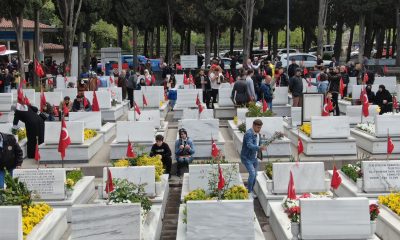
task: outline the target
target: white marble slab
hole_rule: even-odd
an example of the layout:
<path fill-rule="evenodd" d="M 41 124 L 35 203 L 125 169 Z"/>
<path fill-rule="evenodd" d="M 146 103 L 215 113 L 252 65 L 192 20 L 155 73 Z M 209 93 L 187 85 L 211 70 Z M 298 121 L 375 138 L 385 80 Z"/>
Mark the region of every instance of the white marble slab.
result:
<path fill-rule="evenodd" d="M 209 192 L 208 179 L 212 176 L 218 176 L 218 167 L 215 163 L 214 165 L 208 164 L 190 164 L 189 167 L 189 191 L 192 191 L 196 189 L 203 189 L 207 192 Z M 228 173 L 231 173 L 231 181 L 228 187 L 232 187 L 234 185 L 243 185 L 242 180 L 240 176 L 239 169 L 239 164 L 221 164 L 222 171 L 225 179 L 229 179 Z"/>
<path fill-rule="evenodd" d="M 365 192 L 388 192 L 395 191 L 400 189 L 400 163 L 397 159 L 393 161 L 362 161 L 363 179 L 363 188 Z"/>
<path fill-rule="evenodd" d="M 196 101 L 197 95 L 198 95 L 200 100 L 202 100 L 202 89 L 178 89 L 177 92 L 177 96 L 176 107 L 179 108 L 189 108 L 187 107 L 197 108 Z"/>
<path fill-rule="evenodd" d="M 199 113 L 198 109 L 192 109 L 187 108 L 183 109 L 183 115 L 182 119 L 199 119 L 200 116 L 200 119 L 214 119 L 214 113 L 213 109 L 208 109 L 204 108 L 204 109 L 200 115 L 199 117 Z"/>
<path fill-rule="evenodd" d="M 25 95 L 33 106 L 35 103 L 35 89 L 23 89 L 24 97 Z M 15 104 L 17 101 L 18 93 L 17 95 L 18 90 L 16 89 L 11 89 L 11 93 L 13 94 L 13 100 Z"/>
<path fill-rule="evenodd" d="M 312 116 L 321 116 L 322 114 L 322 110 L 324 103 L 323 95 L 321 94 L 305 94 L 304 93 L 303 98 L 303 99 L 302 120 L 307 122 L 310 121 Z"/>
<path fill-rule="evenodd" d="M 149 91 L 157 91 L 159 94 L 161 100 L 165 99 L 164 98 L 164 86 L 146 86 L 143 88 L 141 88 L 141 91 L 145 93 L 147 93 Z"/>
<path fill-rule="evenodd" d="M 311 119 L 311 138 L 317 139 L 326 138 L 346 138 L 350 137 L 350 129 L 349 118 L 346 116 L 329 116 L 325 117 L 319 116 L 312 116 Z"/>
<path fill-rule="evenodd" d="M 187 129 L 188 137 L 195 141 L 199 141 L 206 140 L 211 141 L 211 138 L 217 139 L 219 135 L 219 120 L 217 119 L 202 119 L 198 120 L 190 119 L 184 119 L 179 121 L 179 128 L 183 128 Z"/>
<path fill-rule="evenodd" d="M 157 109 L 153 110 L 142 110 L 140 115 L 136 114 L 135 111 L 128 111 L 128 120 L 131 121 L 142 121 L 151 122 L 154 124 L 154 128 L 160 128 L 161 126 L 161 124 L 160 111 Z M 136 116 L 136 120 L 135 118 Z"/>
<path fill-rule="evenodd" d="M 59 106 L 60 103 L 63 99 L 62 93 L 60 92 L 44 92 L 45 97 L 47 102 L 48 102 L 52 105 L 57 106 Z M 40 102 L 40 94 L 39 96 L 39 104 Z"/>
<path fill-rule="evenodd" d="M 174 75 L 176 80 L 176 85 L 177 87 L 184 84 L 183 83 L 184 78 L 183 74 L 176 74 Z"/>
<path fill-rule="evenodd" d="M 22 225 L 22 211 L 21 206 L 0 206 L 0 235 L 2 239 L 9 240 L 22 240 L 23 238 Z"/>
<path fill-rule="evenodd" d="M 362 106 L 360 105 L 352 105 L 346 107 L 346 116 L 350 117 L 349 118 L 350 124 L 356 124 L 361 122 L 362 119 L 362 121 L 363 123 L 368 122 L 373 122 L 376 115 L 378 115 L 377 111 L 376 110 L 378 106 L 376 105 L 370 105 L 368 109 L 369 111 L 369 116 L 367 117 L 362 116 L 362 118 L 361 119 L 362 112 Z"/>
<path fill-rule="evenodd" d="M 154 137 L 155 131 L 154 124 L 153 122 L 141 121 L 117 121 L 116 132 L 116 141 L 118 142 L 122 142 L 127 143 L 129 138 L 131 142 L 152 142 L 154 141 Z"/>
<path fill-rule="evenodd" d="M 123 99 L 122 98 L 122 88 L 120 87 L 109 87 L 107 88 L 100 88 L 97 90 L 102 91 L 106 91 L 110 92 L 111 96 L 111 98 L 116 100 L 117 102 L 122 103 Z"/>
<path fill-rule="evenodd" d="M 112 178 L 126 179 L 130 182 L 137 184 L 142 184 L 147 183 L 144 187 L 146 193 L 150 196 L 155 196 L 155 166 L 136 166 L 134 167 L 109 167 L 112 174 Z M 103 196 L 106 196 L 105 188 L 107 179 L 107 169 L 106 166 L 103 170 Z"/>
<path fill-rule="evenodd" d="M 232 88 L 230 87 L 228 88 L 220 88 L 218 94 L 218 103 L 220 107 L 232 107 L 234 106 L 233 102 L 231 98 Z"/>
<path fill-rule="evenodd" d="M 352 93 L 352 89 L 354 85 L 357 85 L 357 78 L 355 77 L 349 77 L 349 82 L 347 86 L 348 88 L 347 87 L 347 92 L 348 94 Z"/>
<path fill-rule="evenodd" d="M 158 90 L 149 90 L 145 91 L 139 90 L 135 90 L 134 93 L 134 98 L 135 102 L 139 105 L 140 108 L 159 108 L 160 106 L 160 101 L 164 100 L 161 98 Z M 145 95 L 147 102 L 147 106 L 145 105 L 143 105 L 143 94 Z"/>
<path fill-rule="evenodd" d="M 96 91 L 96 95 L 98 100 L 99 106 L 102 109 L 110 109 L 111 107 L 111 93 L 108 91 Z M 85 91 L 84 93 L 85 97 L 89 100 L 92 105 L 93 103 L 93 91 Z"/>
<path fill-rule="evenodd" d="M 384 77 L 375 77 L 374 84 L 375 85 L 379 85 L 383 84 L 388 91 L 392 93 L 396 92 L 397 84 L 396 76 L 386 76 Z"/>
<path fill-rule="evenodd" d="M 7 112 L 11 110 L 11 106 L 13 103 L 13 94 L 11 93 L 0 93 L 0 111 L 5 111 Z"/>
<path fill-rule="evenodd" d="M 68 83 L 72 82 L 74 85 L 75 87 L 77 84 L 77 77 L 75 76 L 71 76 L 67 77 L 67 81 L 65 81 L 65 77 L 64 77 L 60 75 L 56 77 L 57 87 L 56 89 L 65 89 L 68 84 Z M 60 86 L 59 84 L 60 82 Z"/>
<path fill-rule="evenodd" d="M 1 133 L 12 134 L 12 130 L 13 124 L 11 123 L 0 123 L 0 131 Z"/>
<path fill-rule="evenodd" d="M 274 193 L 281 194 L 286 194 L 287 192 L 290 175 L 290 171 L 292 171 L 295 185 L 296 193 L 322 192 L 326 192 L 325 181 L 325 171 L 323 162 L 302 162 L 298 163 L 288 162 L 286 163 L 273 163 L 273 188 Z"/>
<path fill-rule="evenodd" d="M 64 186 L 66 179 L 66 174 L 65 169 L 57 168 L 42 168 L 40 169 L 15 169 L 13 173 L 13 177 L 18 177 L 20 181 L 26 183 L 29 190 L 33 191 L 34 196 L 42 200 L 65 200 L 65 193 Z"/>
<path fill-rule="evenodd" d="M 102 126 L 101 112 L 70 112 L 68 121 L 80 121 L 84 122 L 84 128 L 100 130 Z"/>
<path fill-rule="evenodd" d="M 274 93 L 274 98 L 272 102 L 272 105 L 284 105 L 288 104 L 288 87 L 276 87 Z"/>
<path fill-rule="evenodd" d="M 245 123 L 246 121 L 246 114 L 248 111 L 248 109 L 246 108 L 237 108 L 237 113 L 238 121 L 241 123 Z"/>
<path fill-rule="evenodd" d="M 302 239 L 368 239 L 371 231 L 370 228 L 369 201 L 367 198 L 343 198 L 327 199 L 300 199 L 301 217 L 300 222 Z"/>
<path fill-rule="evenodd" d="M 302 113 L 302 108 L 300 107 L 291 107 L 291 112 L 292 126 L 297 126 L 301 125 Z"/>
<path fill-rule="evenodd" d="M 141 228 L 142 224 L 141 219 L 141 208 L 140 203 L 134 203 L 132 204 L 120 204 L 110 205 L 96 204 L 74 205 L 72 209 L 71 238 L 73 240 L 77 239 L 82 240 L 98 240 L 102 239 L 119 240 L 124 239 L 141 240 Z"/>
<path fill-rule="evenodd" d="M 224 239 L 247 240 L 255 240 L 254 219 L 255 218 L 253 202 L 252 200 L 236 200 L 224 201 L 209 200 L 207 201 L 187 201 L 187 234 L 186 239 L 196 240 L 213 239 Z"/>
<path fill-rule="evenodd" d="M 252 128 L 254 120 L 259 119 L 263 122 L 263 125 L 260 132 L 261 135 L 269 138 L 270 137 L 276 132 L 282 132 L 283 134 L 283 118 L 281 117 L 247 117 L 246 120 L 246 130 Z"/>
<path fill-rule="evenodd" d="M 318 91 L 317 86 L 311 85 L 310 87 L 308 84 L 305 78 L 302 78 L 303 86 L 303 93 L 317 93 Z M 316 78 L 311 78 L 311 82 L 316 83 Z M 309 80 L 309 78 L 306 79 Z"/>
<path fill-rule="evenodd" d="M 56 92 L 61 92 L 62 94 L 62 98 L 66 97 L 66 96 L 70 97 L 70 101 L 73 102 L 73 101 L 76 97 L 78 93 L 77 88 L 69 88 L 59 89 L 57 88 L 53 90 Z"/>
<path fill-rule="evenodd" d="M 391 136 L 400 136 L 400 123 L 399 125 L 400 119 L 400 115 L 376 115 L 375 118 L 375 135 L 378 137 L 387 137 L 388 133 Z"/>
<path fill-rule="evenodd" d="M 352 99 L 360 99 L 360 95 L 363 87 L 362 85 L 353 85 L 352 88 Z M 378 92 L 379 86 L 380 85 L 374 84 L 373 84 L 371 90 L 376 94 L 377 90 Z"/>
<path fill-rule="evenodd" d="M 84 122 L 82 121 L 66 121 L 66 127 L 72 144 L 80 144 L 84 143 Z M 58 144 L 59 142 L 60 133 L 61 129 L 61 122 L 45 122 L 45 128 L 44 143 L 49 144 Z"/>

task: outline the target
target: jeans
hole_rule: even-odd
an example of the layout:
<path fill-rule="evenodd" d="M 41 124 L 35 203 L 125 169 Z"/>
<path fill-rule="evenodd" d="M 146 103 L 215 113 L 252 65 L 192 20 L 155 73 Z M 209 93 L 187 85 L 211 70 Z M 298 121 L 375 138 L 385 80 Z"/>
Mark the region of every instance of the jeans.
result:
<path fill-rule="evenodd" d="M 248 160 L 242 161 L 242 163 L 246 168 L 249 173 L 248 182 L 248 187 L 247 185 L 248 191 L 249 193 L 253 192 L 253 190 L 256 180 L 258 165 L 258 159 L 254 158 L 253 160 Z"/>
<path fill-rule="evenodd" d="M 4 186 L 5 170 L 0 170 L 0 189 L 3 189 L 4 187 Z M 9 172 L 11 176 L 13 175 L 13 171 L 12 170 L 10 171 Z"/>
<path fill-rule="evenodd" d="M 169 100 L 169 104 L 172 110 L 173 110 L 176 102 L 176 100 Z"/>
<path fill-rule="evenodd" d="M 8 85 L 4 87 L 4 93 L 10 93 L 11 91 L 11 85 Z"/>
<path fill-rule="evenodd" d="M 334 106 L 335 116 L 339 116 L 340 114 L 338 102 L 338 98 L 339 94 L 336 92 L 332 92 L 332 102 Z"/>
<path fill-rule="evenodd" d="M 181 174 L 181 168 L 186 165 L 190 164 L 193 160 L 193 157 L 191 156 L 189 157 L 178 157 L 176 158 L 177 162 L 177 175 L 180 176 Z"/>

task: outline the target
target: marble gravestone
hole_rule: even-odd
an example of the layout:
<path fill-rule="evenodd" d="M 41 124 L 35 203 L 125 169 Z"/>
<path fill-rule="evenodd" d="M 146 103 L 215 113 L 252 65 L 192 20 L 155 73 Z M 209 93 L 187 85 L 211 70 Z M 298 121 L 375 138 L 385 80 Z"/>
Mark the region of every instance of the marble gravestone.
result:
<path fill-rule="evenodd" d="M 57 88 L 53 90 L 56 92 L 61 92 L 62 94 L 62 98 L 66 97 L 66 96 L 70 97 L 70 100 L 72 103 L 77 96 L 78 92 L 77 88 L 71 88 L 59 89 Z"/>
<path fill-rule="evenodd" d="M 241 123 L 245 123 L 246 121 L 246 114 L 248 111 L 248 109 L 246 108 L 237 108 L 237 115 L 238 119 Z"/>
<path fill-rule="evenodd" d="M 369 209 L 369 200 L 366 198 L 338 198 L 334 199 L 324 198 L 309 198 L 305 199 L 300 199 L 301 216 L 300 221 L 301 230 L 300 231 L 302 239 L 357 239 L 369 239 L 371 231 Z"/>
<path fill-rule="evenodd" d="M 101 113 L 102 112 L 70 112 L 69 115 L 69 121 L 83 121 L 84 123 L 84 128 L 100 130 L 102 126 Z"/>
<path fill-rule="evenodd" d="M 164 98 L 164 86 L 147 86 L 143 88 L 141 88 L 141 91 L 147 95 L 146 93 L 149 91 L 157 91 L 159 93 L 160 99 L 161 100 L 165 99 Z"/>
<path fill-rule="evenodd" d="M 272 102 L 272 105 L 284 105 L 288 104 L 288 87 L 276 87 L 274 93 L 274 98 Z"/>
<path fill-rule="evenodd" d="M 71 236 L 71 240 L 99 240 L 103 239 L 116 240 L 126 239 L 133 240 L 141 240 L 141 228 L 142 224 L 141 217 L 141 207 L 140 203 L 124 204 L 126 203 L 120 203 L 111 205 L 89 204 L 77 204 L 72 207 Z"/>
<path fill-rule="evenodd" d="M 116 128 L 116 141 L 119 143 L 127 143 L 128 141 L 128 137 L 131 142 L 154 142 L 154 137 L 155 131 L 154 124 L 153 122 L 141 121 L 117 121 Z"/>
<path fill-rule="evenodd" d="M 303 93 L 317 93 L 318 91 L 318 90 L 317 86 L 311 85 L 309 86 L 305 78 L 302 78 L 303 86 Z M 311 78 L 311 82 L 316 83 L 316 78 Z M 308 77 L 307 80 L 309 80 Z"/>
<path fill-rule="evenodd" d="M 120 87 L 110 87 L 106 88 L 98 88 L 98 91 L 106 91 L 110 92 L 112 100 L 113 99 L 115 99 L 118 103 L 122 103 L 123 99 L 122 98 L 122 88 Z"/>
<path fill-rule="evenodd" d="M 384 77 L 375 77 L 374 84 L 375 85 L 379 85 L 383 84 L 387 90 L 391 93 L 392 93 L 396 92 L 396 88 L 397 84 L 396 76 L 386 76 Z"/>
<path fill-rule="evenodd" d="M 207 192 L 209 192 L 208 179 L 215 174 L 215 176 L 218 176 L 218 168 L 217 164 L 212 165 L 210 164 L 189 164 L 189 192 L 198 189 L 203 189 Z M 243 185 L 240 175 L 239 170 L 239 164 L 220 164 L 225 179 L 229 178 L 227 174 L 231 174 L 231 180 L 228 187 L 232 187 L 234 185 Z"/>
<path fill-rule="evenodd" d="M 353 85 L 352 88 L 352 99 L 360 99 L 360 95 L 363 87 L 362 85 Z M 375 84 L 373 84 L 372 86 L 372 90 L 375 94 L 378 91 L 379 87 L 379 85 Z"/>
<path fill-rule="evenodd" d="M 15 169 L 13 173 L 13 177 L 18 177 L 20 181 L 26 183 L 29 190 L 31 191 L 42 200 L 65 200 L 65 192 L 64 187 L 66 179 L 66 173 L 65 169 L 59 168 L 43 168 L 41 169 Z"/>
<path fill-rule="evenodd" d="M 295 163 L 289 162 L 287 163 L 273 163 L 273 192 L 277 194 L 286 194 L 288 189 L 288 184 L 290 176 L 290 171 L 292 171 L 295 185 L 296 193 L 322 192 L 326 192 L 325 181 L 325 177 L 324 162 L 305 162 Z"/>
<path fill-rule="evenodd" d="M 113 179 L 115 178 L 122 179 L 126 179 L 130 182 L 137 184 L 146 184 L 144 187 L 145 192 L 150 196 L 155 196 L 155 166 L 136 166 L 134 167 L 109 167 L 112 174 Z M 106 187 L 107 175 L 107 170 L 106 166 L 103 170 L 103 186 Z M 103 189 L 103 190 L 105 194 L 105 189 Z"/>
<path fill-rule="evenodd" d="M 400 125 L 399 123 L 400 119 L 400 115 L 376 115 L 375 118 L 375 136 L 378 137 L 387 137 L 387 135 L 394 136 L 400 136 Z"/>
<path fill-rule="evenodd" d="M 311 121 L 311 117 L 314 116 L 321 116 L 322 114 L 322 110 L 324 103 L 323 95 L 321 94 L 304 94 L 303 97 L 302 117 L 302 121 Z"/>
<path fill-rule="evenodd" d="M 66 127 L 72 144 L 80 144 L 84 143 L 84 122 L 82 121 L 66 121 Z M 61 129 L 61 122 L 45 122 L 45 128 L 44 143 L 47 144 L 58 144 L 59 142 L 60 133 Z"/>
<path fill-rule="evenodd" d="M 151 122 L 154 124 L 154 128 L 160 128 L 161 126 L 161 124 L 160 111 L 157 109 L 153 110 L 142 110 L 140 115 L 136 113 L 134 112 L 136 111 L 128 111 L 128 120 L 131 121 L 138 121 Z M 136 120 L 135 118 L 136 116 Z"/>
<path fill-rule="evenodd" d="M 272 137 L 275 132 L 282 132 L 283 134 L 283 118 L 281 117 L 250 117 L 246 118 L 246 130 L 252 128 L 254 120 L 259 119 L 263 122 L 263 125 L 260 132 L 261 136 L 265 135 L 265 137 Z"/>
<path fill-rule="evenodd" d="M 67 77 L 67 81 L 65 81 L 65 77 L 61 76 L 57 76 L 56 78 L 57 88 L 55 89 L 65 89 L 68 84 L 68 83 L 72 82 L 76 88 L 77 82 L 77 77 L 75 76 L 71 76 Z M 60 86 L 59 83 L 62 83 Z"/>
<path fill-rule="evenodd" d="M 350 129 L 349 118 L 346 116 L 312 116 L 311 119 L 311 138 L 316 139 L 323 139 L 342 138 L 346 138 L 350 137 Z"/>
<path fill-rule="evenodd" d="M 374 121 L 374 117 L 378 114 L 376 110 L 378 106 L 376 105 L 369 105 L 369 116 L 367 117 L 362 116 L 362 118 L 361 118 L 362 112 L 362 106 L 360 105 L 352 105 L 346 107 L 346 116 L 350 117 L 349 118 L 350 124 L 356 124 L 361 122 L 361 119 L 362 119 L 362 122 L 372 122 Z"/>
<path fill-rule="evenodd" d="M 99 106 L 102 109 L 110 109 L 111 107 L 111 93 L 108 91 L 96 91 L 96 95 L 98 100 Z M 84 94 L 86 98 L 90 101 L 90 104 L 94 103 L 93 102 L 93 91 L 85 91 Z"/>
<path fill-rule="evenodd" d="M 2 239 L 9 240 L 21 240 L 23 239 L 22 222 L 22 210 L 21 206 L 0 206 L 0 235 Z"/>
<path fill-rule="evenodd" d="M 292 126 L 297 126 L 301 125 L 301 121 L 302 115 L 301 117 L 302 112 L 302 108 L 300 107 L 291 107 L 291 114 L 292 122 Z"/>
<path fill-rule="evenodd" d="M 232 107 L 234 106 L 233 102 L 231 98 L 232 89 L 231 87 L 229 88 L 220 88 L 218 94 L 218 105 L 221 107 Z"/>
<path fill-rule="evenodd" d="M 354 85 L 357 85 L 357 78 L 355 77 L 349 77 L 349 81 L 348 85 L 347 94 L 348 94 L 352 93 L 352 89 Z"/>
<path fill-rule="evenodd" d="M 179 108 L 197 108 L 196 102 L 197 94 L 199 97 L 200 101 L 202 101 L 202 90 L 200 89 L 178 89 L 177 92 L 177 96 L 176 107 Z"/>
<path fill-rule="evenodd" d="M 145 92 L 141 90 L 135 90 L 134 93 L 134 100 L 138 105 L 141 108 L 159 108 L 160 106 L 160 101 L 164 100 L 161 98 L 158 90 L 149 90 Z M 147 101 L 147 105 L 143 105 L 143 95 L 144 95 Z"/>
<path fill-rule="evenodd" d="M 0 111 L 8 112 L 11 111 L 11 107 L 13 103 L 13 94 L 11 93 L 0 93 Z"/>
<path fill-rule="evenodd" d="M 202 119 L 198 120 L 192 119 L 184 119 L 179 121 L 179 128 L 185 128 L 187 131 L 189 139 L 190 138 L 194 141 L 210 141 L 211 143 L 211 138 L 218 139 L 219 135 L 219 120 L 217 119 Z"/>
<path fill-rule="evenodd" d="M 176 74 L 174 75 L 175 77 L 176 81 L 176 85 L 177 89 L 180 85 L 184 85 L 183 84 L 184 77 L 183 74 Z"/>
<path fill-rule="evenodd" d="M 59 106 L 60 103 L 63 99 L 62 93 L 60 92 L 44 92 L 45 97 L 47 102 L 48 102 L 52 105 L 57 106 Z M 39 94 L 39 104 L 40 102 L 40 92 Z"/>
<path fill-rule="evenodd" d="M 396 160 L 392 161 L 362 161 L 363 179 L 363 185 L 364 183 L 363 190 L 366 192 L 388 192 L 395 191 L 400 189 L 400 162 Z"/>
<path fill-rule="evenodd" d="M 199 117 L 199 113 L 198 109 L 192 109 L 186 108 L 184 109 L 183 110 L 183 115 L 182 119 L 198 119 Z M 200 119 L 214 119 L 214 113 L 213 109 L 206 109 L 206 107 L 200 115 Z"/>
<path fill-rule="evenodd" d="M 0 131 L 1 133 L 12 134 L 12 130 L 13 124 L 11 123 L 0 123 Z"/>

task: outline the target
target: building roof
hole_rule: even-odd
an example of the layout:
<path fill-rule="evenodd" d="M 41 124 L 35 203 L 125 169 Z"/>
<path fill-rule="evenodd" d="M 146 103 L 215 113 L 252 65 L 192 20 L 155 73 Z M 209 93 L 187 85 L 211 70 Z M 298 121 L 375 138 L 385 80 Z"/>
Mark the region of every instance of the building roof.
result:
<path fill-rule="evenodd" d="M 3 18 L 1 18 L 0 21 L 0 31 L 14 31 L 13 26 L 11 21 Z M 24 31 L 33 31 L 34 29 L 35 22 L 31 20 L 25 19 L 23 21 L 23 25 Z M 41 23 L 39 23 L 39 28 L 44 32 L 52 32 L 57 31 L 57 27 L 52 26 Z"/>
<path fill-rule="evenodd" d="M 62 50 L 64 49 L 63 45 L 51 43 L 43 43 L 43 49 L 46 50 Z"/>

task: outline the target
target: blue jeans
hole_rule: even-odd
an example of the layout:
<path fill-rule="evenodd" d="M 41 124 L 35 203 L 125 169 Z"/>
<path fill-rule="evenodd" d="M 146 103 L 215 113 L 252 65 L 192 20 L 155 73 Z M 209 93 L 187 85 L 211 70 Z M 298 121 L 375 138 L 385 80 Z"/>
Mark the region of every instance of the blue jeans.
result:
<path fill-rule="evenodd" d="M 11 91 L 11 85 L 8 85 L 4 87 L 4 93 L 10 93 Z"/>
<path fill-rule="evenodd" d="M 174 108 L 176 101 L 177 100 L 169 100 L 169 104 L 172 109 Z"/>
<path fill-rule="evenodd" d="M 0 189 L 3 189 L 4 187 L 4 186 L 5 170 L 0 170 Z M 13 172 L 12 170 L 9 172 L 11 176 L 13 176 Z"/>
<path fill-rule="evenodd" d="M 248 160 L 242 161 L 242 163 L 246 168 L 249 173 L 248 182 L 248 186 L 247 186 L 249 193 L 253 192 L 253 190 L 256 180 L 258 165 L 258 159 L 254 158 L 253 160 Z"/>
<path fill-rule="evenodd" d="M 191 156 L 189 157 L 177 157 L 176 159 L 178 163 L 184 163 L 189 164 L 193 161 L 193 157 Z"/>

